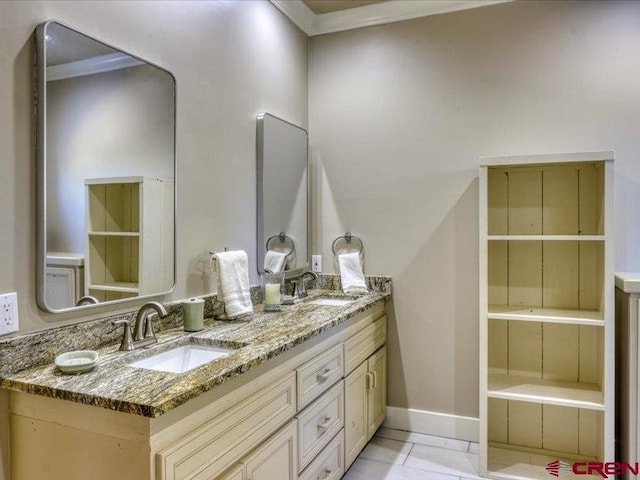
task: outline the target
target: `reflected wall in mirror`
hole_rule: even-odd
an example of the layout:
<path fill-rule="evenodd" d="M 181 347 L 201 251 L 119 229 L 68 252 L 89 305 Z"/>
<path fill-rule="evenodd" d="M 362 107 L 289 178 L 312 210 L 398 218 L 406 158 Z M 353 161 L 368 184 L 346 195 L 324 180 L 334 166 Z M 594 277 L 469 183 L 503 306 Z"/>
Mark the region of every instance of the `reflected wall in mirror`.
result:
<path fill-rule="evenodd" d="M 37 78 L 38 234 L 38 305 L 44 310 L 56 312 L 93 305 L 161 294 L 171 291 L 175 283 L 175 81 L 172 74 L 150 63 L 100 42 L 55 21 L 48 21 L 36 29 L 38 59 Z"/>
<path fill-rule="evenodd" d="M 308 136 L 305 130 L 288 122 L 267 113 L 260 113 L 257 119 L 257 155 L 258 205 L 257 246 L 258 270 L 261 274 L 265 269 L 275 272 L 283 272 L 293 275 L 309 268 L 309 189 L 308 166 Z"/>

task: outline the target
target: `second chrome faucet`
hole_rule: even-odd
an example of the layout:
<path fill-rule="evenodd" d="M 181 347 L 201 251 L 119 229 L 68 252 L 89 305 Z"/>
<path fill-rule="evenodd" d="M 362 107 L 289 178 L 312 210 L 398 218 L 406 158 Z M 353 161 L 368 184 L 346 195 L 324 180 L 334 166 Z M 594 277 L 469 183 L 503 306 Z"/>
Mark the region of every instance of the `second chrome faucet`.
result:
<path fill-rule="evenodd" d="M 142 347 L 157 343 L 157 339 L 154 332 L 152 321 L 149 315 L 152 311 L 156 313 L 161 318 L 167 317 L 168 313 L 165 307 L 161 304 L 157 302 L 148 302 L 141 306 L 136 316 L 135 323 L 133 327 L 133 335 L 131 329 L 131 319 L 124 319 L 113 321 L 112 324 L 115 325 L 124 324 L 124 335 L 120 347 L 120 351 L 129 351 L 139 347 Z"/>
<path fill-rule="evenodd" d="M 301 298 L 306 298 L 307 294 L 306 282 L 318 279 L 318 275 L 314 272 L 310 271 L 306 271 L 301 275 L 299 279 L 293 281 L 294 287 L 294 297 Z"/>

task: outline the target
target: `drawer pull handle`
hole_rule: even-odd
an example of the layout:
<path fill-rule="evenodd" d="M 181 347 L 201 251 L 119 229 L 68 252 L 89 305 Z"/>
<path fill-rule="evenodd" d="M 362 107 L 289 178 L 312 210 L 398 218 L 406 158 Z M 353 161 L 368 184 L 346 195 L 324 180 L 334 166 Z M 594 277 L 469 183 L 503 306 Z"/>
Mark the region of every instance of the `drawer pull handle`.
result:
<path fill-rule="evenodd" d="M 317 480 L 325 480 L 331 477 L 333 473 L 333 471 L 327 468 L 324 471 L 324 476 L 321 477 L 319 476 L 318 475 Z"/>
<path fill-rule="evenodd" d="M 328 416 L 325 416 L 324 421 L 324 422 L 318 424 L 317 426 L 318 430 L 320 430 L 324 433 L 330 424 L 331 424 L 332 418 Z"/>
<path fill-rule="evenodd" d="M 371 372 L 372 376 L 372 384 L 371 389 L 375 388 L 377 384 L 377 375 L 376 371 L 373 371 Z"/>
<path fill-rule="evenodd" d="M 317 381 L 320 383 L 322 383 L 326 381 L 331 375 L 332 371 L 330 368 L 326 368 L 323 373 L 317 375 Z"/>
<path fill-rule="evenodd" d="M 368 391 L 373 389 L 373 375 L 369 372 L 370 373 L 366 373 L 366 390 Z"/>

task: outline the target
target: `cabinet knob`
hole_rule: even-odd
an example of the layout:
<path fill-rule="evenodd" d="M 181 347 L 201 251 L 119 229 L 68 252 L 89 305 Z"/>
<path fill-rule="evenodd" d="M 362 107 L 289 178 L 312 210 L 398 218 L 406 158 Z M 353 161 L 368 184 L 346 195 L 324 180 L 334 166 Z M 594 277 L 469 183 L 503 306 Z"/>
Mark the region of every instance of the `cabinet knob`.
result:
<path fill-rule="evenodd" d="M 325 480 L 331 477 L 333 473 L 333 471 L 327 468 L 326 467 L 323 473 L 325 474 L 321 477 L 319 476 L 318 475 L 317 480 Z"/>
<path fill-rule="evenodd" d="M 332 371 L 330 368 L 326 368 L 323 373 L 317 375 L 317 381 L 321 383 L 322 383 L 328 379 Z"/>
<path fill-rule="evenodd" d="M 324 422 L 318 424 L 317 426 L 318 430 L 325 431 L 331 423 L 332 419 L 330 416 L 325 416 L 324 421 Z"/>

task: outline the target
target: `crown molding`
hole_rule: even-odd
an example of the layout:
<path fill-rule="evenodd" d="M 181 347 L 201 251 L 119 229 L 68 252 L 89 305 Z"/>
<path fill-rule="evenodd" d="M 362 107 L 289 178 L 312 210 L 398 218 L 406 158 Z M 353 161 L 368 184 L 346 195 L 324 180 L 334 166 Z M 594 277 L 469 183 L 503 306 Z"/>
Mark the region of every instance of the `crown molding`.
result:
<path fill-rule="evenodd" d="M 129 55 L 121 53 L 113 53 L 93 57 L 82 60 L 47 67 L 47 81 L 53 81 L 81 76 L 89 75 L 146 64 L 138 59 Z"/>
<path fill-rule="evenodd" d="M 512 1 L 514 0 L 395 0 L 387 2 L 368 5 L 351 9 L 317 15 L 300 0 L 269 0 L 273 5 L 280 10 L 303 31 L 309 36 L 319 35 L 363 27 L 388 23 L 415 18 L 444 13 L 475 8 Z"/>

